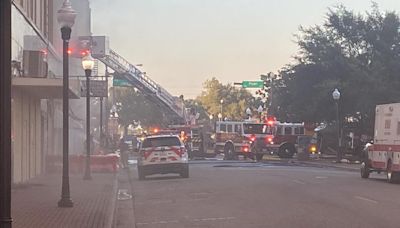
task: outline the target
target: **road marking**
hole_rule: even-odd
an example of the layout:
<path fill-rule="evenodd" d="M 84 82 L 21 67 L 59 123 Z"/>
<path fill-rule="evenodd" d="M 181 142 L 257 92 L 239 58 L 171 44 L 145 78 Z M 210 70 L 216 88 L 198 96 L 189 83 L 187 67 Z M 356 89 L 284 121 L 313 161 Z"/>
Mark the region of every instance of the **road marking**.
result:
<path fill-rule="evenodd" d="M 354 198 L 368 202 L 376 204 L 379 202 L 377 201 L 363 197 L 359 196 L 355 196 Z"/>
<path fill-rule="evenodd" d="M 314 178 L 319 179 L 327 179 L 329 177 L 323 176 L 317 176 Z"/>
<path fill-rule="evenodd" d="M 201 218 L 188 220 L 191 222 L 201 222 L 218 221 L 223 221 L 236 219 L 236 217 L 218 217 L 214 218 Z M 181 221 L 177 220 L 165 220 L 167 221 L 162 221 L 146 222 L 136 223 L 137 226 L 157 225 L 161 225 L 174 223 L 178 223 Z"/>
<path fill-rule="evenodd" d="M 237 218 L 235 217 L 219 217 L 215 218 L 206 218 L 196 219 L 192 219 L 193 222 L 198 222 L 211 221 L 215 221 L 228 220 L 232 220 Z"/>
<path fill-rule="evenodd" d="M 298 184 L 303 184 L 301 185 L 307 184 L 305 182 L 298 180 L 291 180 L 294 182 Z"/>
<path fill-rule="evenodd" d="M 140 223 L 136 223 L 137 226 L 155 225 L 165 224 L 178 223 L 180 222 L 177 220 L 171 220 L 169 221 L 162 221 L 148 222 Z"/>

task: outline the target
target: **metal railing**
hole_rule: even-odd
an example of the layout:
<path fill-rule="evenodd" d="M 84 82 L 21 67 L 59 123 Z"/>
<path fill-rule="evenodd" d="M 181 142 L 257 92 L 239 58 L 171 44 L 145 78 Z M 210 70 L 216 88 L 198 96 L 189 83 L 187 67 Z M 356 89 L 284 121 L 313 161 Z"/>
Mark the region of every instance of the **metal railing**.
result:
<path fill-rule="evenodd" d="M 170 110 L 180 118 L 184 118 L 183 113 L 183 107 L 180 100 L 176 98 L 149 77 L 135 66 L 127 61 L 126 59 L 119 55 L 113 50 L 109 50 L 109 54 L 98 58 L 99 60 L 119 74 L 128 75 L 128 79 L 131 84 L 134 85 L 137 83 L 139 84 L 138 89 L 144 88 L 142 92 L 149 93 L 149 95 L 153 96 L 159 101 L 163 104 L 167 106 Z"/>

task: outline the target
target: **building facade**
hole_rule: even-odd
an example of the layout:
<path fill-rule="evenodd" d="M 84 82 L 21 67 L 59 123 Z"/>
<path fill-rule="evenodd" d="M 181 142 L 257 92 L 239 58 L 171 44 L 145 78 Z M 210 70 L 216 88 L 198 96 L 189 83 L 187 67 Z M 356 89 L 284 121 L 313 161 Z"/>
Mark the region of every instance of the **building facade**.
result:
<path fill-rule="evenodd" d="M 12 173 L 13 183 L 22 183 L 43 173 L 47 170 L 51 156 L 61 157 L 62 151 L 62 59 L 61 36 L 56 17 L 57 10 L 61 7 L 63 0 L 14 0 L 12 8 L 12 137 L 12 156 L 13 162 Z M 70 99 L 80 100 L 80 82 L 75 78 L 70 78 Z M 70 134 L 72 138 L 79 132 L 83 135 L 82 119 L 70 118 L 70 127 L 77 131 Z M 82 74 L 83 76 L 79 58 L 72 58 L 70 66 L 71 75 Z M 90 34 L 90 21 L 83 23 L 78 14 L 77 22 L 73 29 L 83 27 L 79 23 L 89 26 L 83 35 Z M 75 141 L 70 141 L 71 153 L 75 151 L 77 146 Z M 73 104 L 70 108 L 70 116 L 74 117 Z M 80 1 L 87 3 L 86 8 L 90 10 L 87 0 Z M 74 36 L 78 38 L 79 32 L 75 31 Z M 88 20 L 85 15 L 84 20 Z"/>

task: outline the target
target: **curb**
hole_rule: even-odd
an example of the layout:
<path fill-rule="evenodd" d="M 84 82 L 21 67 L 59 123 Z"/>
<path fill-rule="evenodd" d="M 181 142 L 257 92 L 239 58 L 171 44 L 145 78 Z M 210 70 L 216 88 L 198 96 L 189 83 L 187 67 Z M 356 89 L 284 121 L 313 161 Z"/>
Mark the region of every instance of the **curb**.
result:
<path fill-rule="evenodd" d="M 106 219 L 105 225 L 104 227 L 108 228 L 112 228 L 116 227 L 116 202 L 117 198 L 118 182 L 117 174 L 114 175 L 113 187 L 111 197 L 110 206 L 107 214 L 111 216 L 107 216 Z"/>
<path fill-rule="evenodd" d="M 323 168 L 332 168 L 345 170 L 349 171 L 353 171 L 354 172 L 359 171 L 359 166 L 355 167 L 351 167 L 339 166 L 332 164 L 321 163 L 312 161 L 293 161 L 294 163 L 308 165 L 312 165 L 317 166 Z"/>

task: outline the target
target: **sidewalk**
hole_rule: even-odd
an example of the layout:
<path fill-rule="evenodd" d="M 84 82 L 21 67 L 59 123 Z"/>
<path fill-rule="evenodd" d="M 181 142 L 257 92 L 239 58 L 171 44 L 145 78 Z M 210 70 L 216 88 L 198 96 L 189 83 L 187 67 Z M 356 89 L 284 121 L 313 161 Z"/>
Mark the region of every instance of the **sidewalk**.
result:
<path fill-rule="evenodd" d="M 92 174 L 93 179 L 89 181 L 84 181 L 81 175 L 70 175 L 70 187 L 71 197 L 74 204 L 74 208 L 60 208 L 56 205 L 60 198 L 61 190 L 61 174 L 45 175 L 34 179 L 25 184 L 14 186 L 12 190 L 12 207 L 13 227 L 16 228 L 76 228 L 88 228 L 92 227 L 94 228 L 111 227 L 114 219 L 114 215 L 116 195 L 117 183 L 115 174 L 105 173 L 96 174 Z"/>

